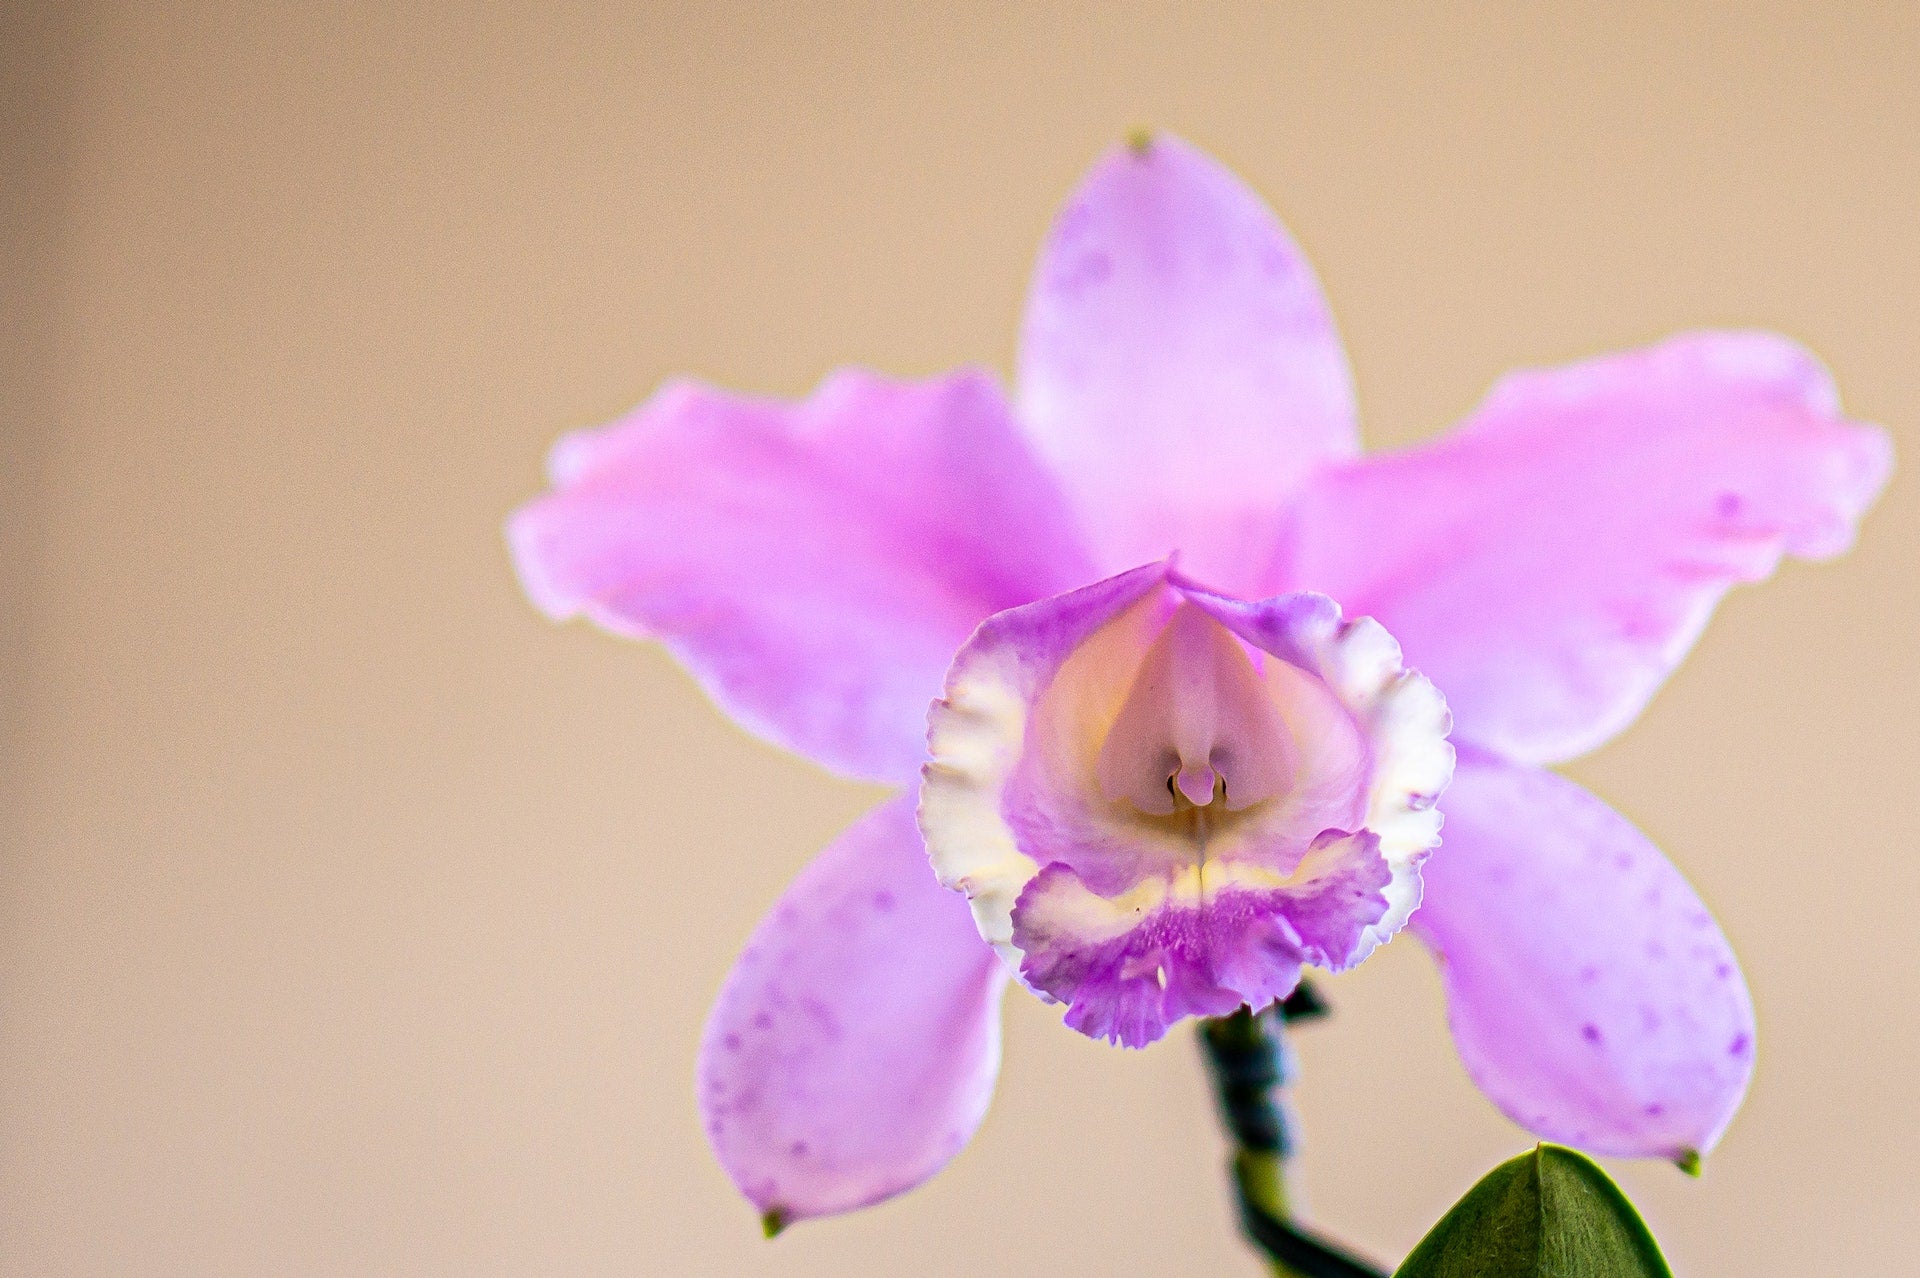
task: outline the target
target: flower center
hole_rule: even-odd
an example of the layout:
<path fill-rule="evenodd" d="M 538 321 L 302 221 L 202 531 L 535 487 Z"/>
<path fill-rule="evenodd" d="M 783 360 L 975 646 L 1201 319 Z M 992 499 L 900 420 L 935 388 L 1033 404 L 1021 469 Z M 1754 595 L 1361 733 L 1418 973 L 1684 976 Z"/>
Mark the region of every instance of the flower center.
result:
<path fill-rule="evenodd" d="M 1291 773 L 1286 730 L 1244 646 L 1220 624 L 1190 603 L 1178 608 L 1142 660 L 1096 761 L 1096 779 L 1108 801 L 1126 801 L 1145 814 L 1164 816 L 1184 807 L 1205 808 L 1217 801 L 1229 811 L 1242 810 L 1284 791 Z"/>

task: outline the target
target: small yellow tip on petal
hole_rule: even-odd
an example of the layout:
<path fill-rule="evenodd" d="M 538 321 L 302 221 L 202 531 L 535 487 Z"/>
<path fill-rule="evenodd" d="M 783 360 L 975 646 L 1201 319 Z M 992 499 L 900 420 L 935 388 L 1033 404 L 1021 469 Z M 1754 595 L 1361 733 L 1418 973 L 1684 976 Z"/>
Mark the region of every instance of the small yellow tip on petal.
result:
<path fill-rule="evenodd" d="M 1143 157 L 1151 150 L 1154 139 L 1154 130 L 1145 126 L 1136 126 L 1128 131 L 1126 138 L 1127 148 L 1137 157 Z"/>
<path fill-rule="evenodd" d="M 1699 1152 L 1691 1149 L 1687 1149 L 1674 1159 L 1675 1166 L 1686 1175 L 1697 1178 L 1701 1175 L 1702 1161 Z"/>
<path fill-rule="evenodd" d="M 779 1208 L 774 1208 L 763 1213 L 761 1219 L 764 1237 L 768 1239 L 772 1239 L 782 1232 L 788 1225 L 789 1219 L 785 1211 Z"/>

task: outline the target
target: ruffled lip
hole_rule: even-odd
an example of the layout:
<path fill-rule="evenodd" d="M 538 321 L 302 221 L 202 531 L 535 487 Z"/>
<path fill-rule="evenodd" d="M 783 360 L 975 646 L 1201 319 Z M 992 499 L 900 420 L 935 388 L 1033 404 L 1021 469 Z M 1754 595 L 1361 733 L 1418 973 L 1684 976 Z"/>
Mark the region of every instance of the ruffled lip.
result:
<path fill-rule="evenodd" d="M 1453 767 L 1445 702 L 1424 678 L 1404 668 L 1392 638 L 1370 620 L 1345 621 L 1332 599 L 1301 594 L 1248 603 L 1208 591 L 1162 561 L 989 619 L 962 650 L 931 713 L 919 817 L 940 881 L 968 895 L 980 931 L 1037 994 L 1068 1003 L 1070 1026 L 1132 1045 L 1153 1040 L 1184 1015 L 1211 1014 L 1285 995 L 1305 962 L 1337 969 L 1357 961 L 1403 924 L 1419 898 L 1418 861 L 1438 842 L 1439 816 L 1433 805 Z M 1237 811 L 1222 803 L 1143 811 L 1131 791 L 1104 794 L 1100 774 L 1116 726 L 1160 740 L 1128 718 L 1149 697 L 1261 695 L 1286 739 L 1289 773 L 1283 790 Z M 1204 626 L 1261 662 L 1257 692 L 1224 691 L 1223 675 L 1165 672 L 1168 632 L 1175 625 Z M 1129 767 L 1186 767 L 1172 744 L 1160 755 L 1129 740 Z M 1244 731 L 1231 713 L 1208 713 L 1197 741 Z M 1192 728 L 1193 717 L 1155 701 L 1169 743 Z M 1199 660 L 1229 662 L 1210 638 L 1185 645 Z M 1152 678 L 1172 678 L 1185 693 L 1137 685 Z M 1155 783 L 1178 786 L 1173 771 Z"/>

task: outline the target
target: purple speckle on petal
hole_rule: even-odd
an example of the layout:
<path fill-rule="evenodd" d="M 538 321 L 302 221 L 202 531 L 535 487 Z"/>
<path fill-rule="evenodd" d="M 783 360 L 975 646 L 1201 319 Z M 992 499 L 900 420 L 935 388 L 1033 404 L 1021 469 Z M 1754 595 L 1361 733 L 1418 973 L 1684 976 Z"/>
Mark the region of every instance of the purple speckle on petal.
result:
<path fill-rule="evenodd" d="M 1054 235 L 1056 248 L 1064 248 L 1085 237 L 1094 216 L 1094 210 L 1086 200 L 1080 199 L 1070 204 L 1062 210 L 1055 224 Z"/>
<path fill-rule="evenodd" d="M 805 1157 L 809 1152 L 809 1146 L 805 1140 L 796 1140 L 791 1145 L 789 1151 L 790 1155 L 795 1158 Z"/>
<path fill-rule="evenodd" d="M 1111 258 L 1104 252 L 1096 250 L 1088 253 L 1076 260 L 1069 259 L 1061 262 L 1052 275 L 1050 285 L 1068 298 L 1106 282 L 1112 276 L 1113 266 Z"/>
<path fill-rule="evenodd" d="M 1656 1118 L 1662 1116 L 1665 1112 L 1665 1106 L 1660 1103 L 1652 1103 L 1644 1106 L 1644 1112 L 1646 1116 Z"/>
<path fill-rule="evenodd" d="M 1715 499 L 1715 512 L 1723 519 L 1731 519 L 1737 517 L 1745 504 L 1738 493 L 1723 490 Z"/>
<path fill-rule="evenodd" d="M 1581 968 L 1578 974 L 1579 981 L 1584 984 L 1590 984 L 1596 981 L 1600 974 L 1599 968 L 1593 965 L 1588 965 Z"/>
<path fill-rule="evenodd" d="M 1581 1032 L 1582 1038 L 1590 1044 L 1598 1045 L 1601 1041 L 1602 1035 L 1598 1026 L 1592 1023 L 1582 1025 Z"/>
<path fill-rule="evenodd" d="M 894 895 L 890 891 L 882 890 L 875 893 L 872 899 L 873 906 L 878 912 L 889 913 L 893 911 L 897 903 Z"/>
<path fill-rule="evenodd" d="M 1265 274 L 1271 279 L 1284 280 L 1296 271 L 1296 262 L 1293 256 L 1280 244 L 1270 241 L 1262 241 L 1259 245 L 1260 264 Z"/>
<path fill-rule="evenodd" d="M 1751 1041 L 1747 1034 L 1742 1033 L 1735 1036 L 1728 1045 L 1728 1054 L 1735 1058 L 1744 1057 L 1750 1051 Z"/>
<path fill-rule="evenodd" d="M 1732 965 L 1723 962 L 1716 965 L 1715 970 L 1715 974 L 1716 978 L 1723 980 L 1729 979 L 1733 973 Z"/>
<path fill-rule="evenodd" d="M 772 1015 L 768 1012 L 763 1010 L 756 1013 L 751 1020 L 754 1028 L 764 1031 L 772 1028 Z"/>
<path fill-rule="evenodd" d="M 723 1037 L 723 1047 L 730 1052 L 738 1052 L 742 1046 L 742 1041 L 738 1033 L 729 1032 Z"/>

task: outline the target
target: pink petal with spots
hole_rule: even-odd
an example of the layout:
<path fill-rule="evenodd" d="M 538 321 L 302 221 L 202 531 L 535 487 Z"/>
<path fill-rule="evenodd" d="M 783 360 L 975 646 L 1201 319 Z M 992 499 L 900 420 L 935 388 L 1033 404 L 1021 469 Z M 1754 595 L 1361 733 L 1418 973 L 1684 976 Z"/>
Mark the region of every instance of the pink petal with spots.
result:
<path fill-rule="evenodd" d="M 1456 1043 L 1472 1078 L 1507 1115 L 1540 1136 L 1605 1155 L 1674 1158 L 1711 1149 L 1739 1106 L 1753 1069 L 1754 1013 L 1735 957 L 1707 908 L 1665 856 L 1609 806 L 1572 782 L 1533 768 L 1463 758 L 1442 804 L 1447 816 L 1444 847 L 1425 866 L 1426 895 L 1411 925 L 1439 958 Z"/>
<path fill-rule="evenodd" d="M 999 1002 L 1008 974 L 975 930 L 964 901 L 939 887 L 928 865 L 908 796 L 878 807 L 823 852 L 796 880 L 752 937 L 720 993 L 703 1036 L 698 1069 L 700 1103 L 713 1151 L 738 1188 L 763 1212 L 794 1220 L 846 1211 L 891 1197 L 928 1179 L 968 1141 L 986 1111 L 1000 1062 Z"/>

